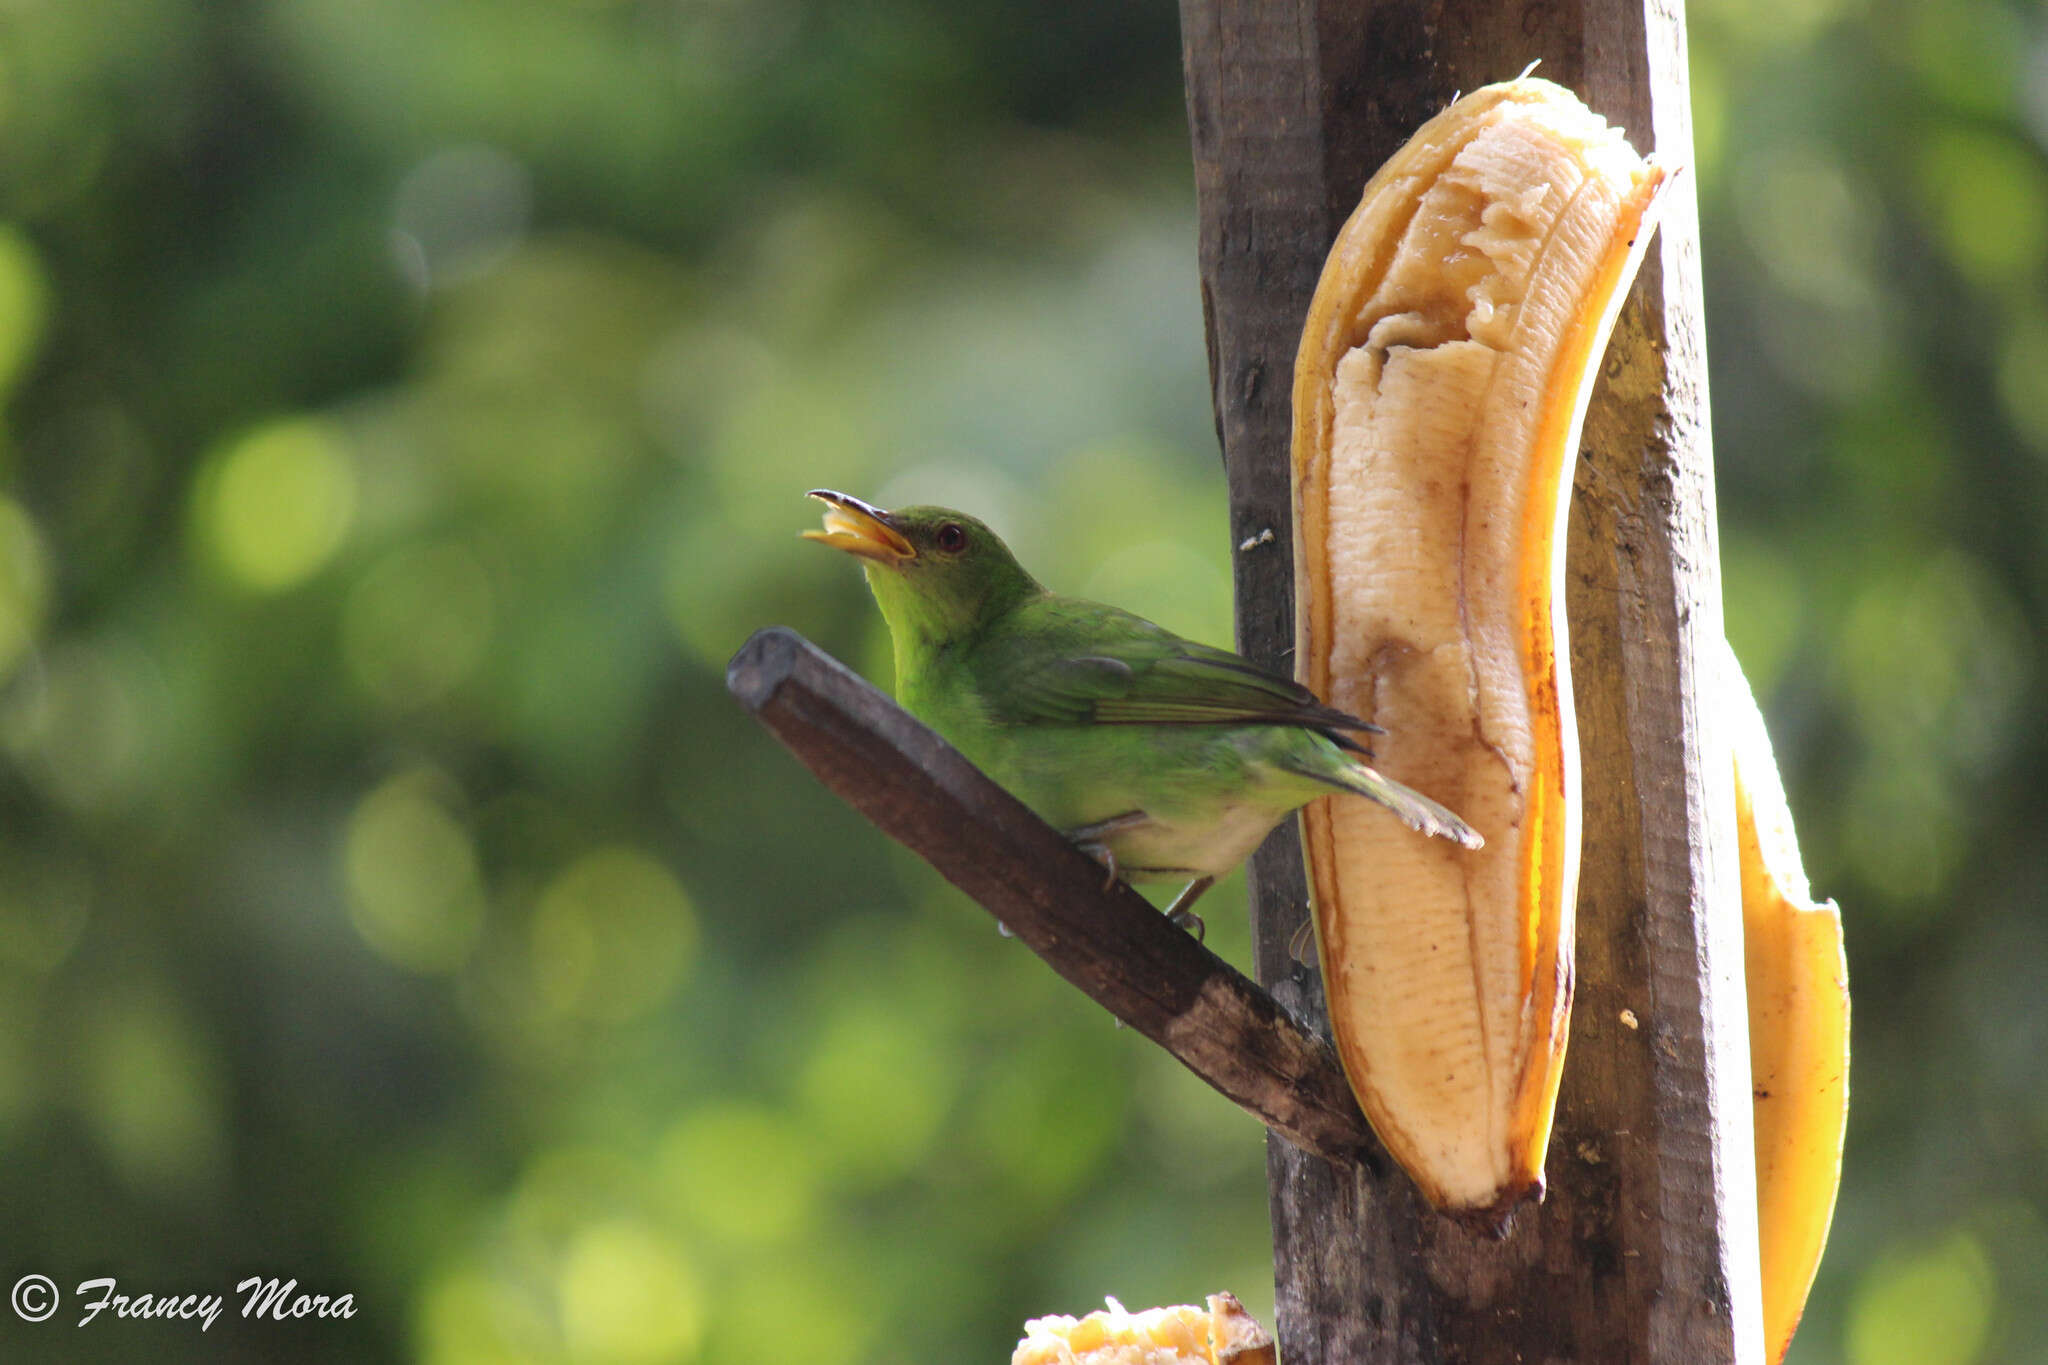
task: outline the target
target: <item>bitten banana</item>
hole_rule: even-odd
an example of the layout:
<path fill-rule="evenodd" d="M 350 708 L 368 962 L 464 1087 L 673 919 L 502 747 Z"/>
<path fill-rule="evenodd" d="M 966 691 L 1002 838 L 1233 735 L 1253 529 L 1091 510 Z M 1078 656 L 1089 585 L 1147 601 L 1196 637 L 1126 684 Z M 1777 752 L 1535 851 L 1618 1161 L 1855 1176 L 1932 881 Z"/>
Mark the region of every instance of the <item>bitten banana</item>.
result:
<path fill-rule="evenodd" d="M 1765 1334 L 1770 1360 L 1781 1361 L 1801 1315 L 1828 1234 L 1839 1185 L 1848 1100 L 1849 1005 L 1842 923 L 1834 903 L 1813 901 L 1763 718 L 1731 649 L 1721 661 L 1725 719 L 1734 752 Z"/>
<path fill-rule="evenodd" d="M 1276 1365 L 1276 1351 L 1272 1336 L 1228 1292 L 1207 1296 L 1207 1310 L 1187 1305 L 1151 1309 L 1133 1314 L 1112 1298 L 1107 1307 L 1081 1318 L 1055 1316 L 1030 1320 L 1013 1356 L 1012 1365 Z"/>
<path fill-rule="evenodd" d="M 1293 458 L 1299 677 L 1333 705 L 1387 728 L 1373 743 L 1378 769 L 1459 811 L 1486 839 L 1479 852 L 1413 837 L 1355 804 L 1323 800 L 1304 811 L 1304 830 L 1325 983 L 1339 1052 L 1363 1108 L 1388 1148 L 1438 1207 L 1495 1218 L 1539 1189 L 1567 1034 L 1579 833 L 1578 757 L 1563 616 L 1563 533 L 1583 412 L 1613 320 L 1643 253 L 1666 174 L 1560 86 L 1526 78 L 1475 91 L 1433 119 L 1373 178 L 1331 251 L 1307 318 L 1295 373 Z"/>

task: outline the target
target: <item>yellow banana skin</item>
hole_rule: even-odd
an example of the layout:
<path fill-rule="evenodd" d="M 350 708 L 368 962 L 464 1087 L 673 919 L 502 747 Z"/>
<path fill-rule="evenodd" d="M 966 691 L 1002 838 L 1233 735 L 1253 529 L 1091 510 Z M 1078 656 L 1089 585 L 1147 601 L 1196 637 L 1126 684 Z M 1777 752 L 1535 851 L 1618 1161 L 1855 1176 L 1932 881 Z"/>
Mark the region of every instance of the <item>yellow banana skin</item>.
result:
<path fill-rule="evenodd" d="M 1389 731 L 1373 740 L 1377 768 L 1453 808 L 1486 838 L 1484 850 L 1437 849 L 1326 800 L 1305 809 L 1303 827 L 1324 981 L 1339 1053 L 1364 1110 L 1390 1151 L 1437 1207 L 1490 1223 L 1539 1190 L 1566 1042 L 1579 836 L 1579 763 L 1563 616 L 1563 533 L 1583 413 L 1615 314 L 1641 260 L 1666 174 L 1560 86 L 1527 78 L 1474 91 L 1425 125 L 1374 177 L 1332 249 L 1308 314 L 1295 372 L 1293 457 L 1298 673 L 1318 694 Z"/>
<path fill-rule="evenodd" d="M 1752 1082 L 1763 1305 L 1768 1359 L 1781 1362 L 1800 1318 L 1827 1238 L 1839 1186 L 1848 1101 L 1850 1007 L 1841 919 L 1836 905 L 1812 900 L 1764 720 L 1732 651 L 1723 649 L 1723 689 L 1734 757 Z"/>

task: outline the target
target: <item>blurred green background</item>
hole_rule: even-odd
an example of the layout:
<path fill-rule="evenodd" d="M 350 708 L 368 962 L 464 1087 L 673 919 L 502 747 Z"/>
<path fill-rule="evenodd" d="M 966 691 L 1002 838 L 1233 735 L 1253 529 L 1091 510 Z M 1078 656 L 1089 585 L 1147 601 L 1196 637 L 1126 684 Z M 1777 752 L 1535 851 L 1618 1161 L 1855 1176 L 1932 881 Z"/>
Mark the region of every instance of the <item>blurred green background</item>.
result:
<path fill-rule="evenodd" d="M 0 1311 L 0 1359 L 812 1364 L 1004 1360 L 1026 1316 L 1235 1290 L 1263 1318 L 1272 1302 L 1259 1130 L 994 932 L 986 917 L 824 794 L 725 698 L 722 665 L 754 626 L 787 622 L 888 683 L 881 632 L 851 566 L 797 540 L 814 484 L 983 511 L 1055 588 L 1115 599 L 1196 636 L 1229 639 L 1228 544 L 1204 366 L 1175 9 L 1167 3 L 900 0 L 0 0 L 0 1278 L 50 1274 L 68 1306 L 40 1328 Z M 1843 903 L 1856 993 L 1855 1101 L 1843 1205 L 1794 1361 L 1942 1365 L 2048 1359 L 2048 686 L 2048 16 L 2038 6 L 1887 0 L 1699 0 L 1692 33 L 1729 628 L 1772 717 L 1817 890 Z M 77 1281 L 114 1274 L 127 1292 L 222 1292 L 252 1273 L 355 1299 L 348 1322 L 71 1325 Z M 1213 895 L 1211 945 L 1245 963 L 1241 883 Z"/>

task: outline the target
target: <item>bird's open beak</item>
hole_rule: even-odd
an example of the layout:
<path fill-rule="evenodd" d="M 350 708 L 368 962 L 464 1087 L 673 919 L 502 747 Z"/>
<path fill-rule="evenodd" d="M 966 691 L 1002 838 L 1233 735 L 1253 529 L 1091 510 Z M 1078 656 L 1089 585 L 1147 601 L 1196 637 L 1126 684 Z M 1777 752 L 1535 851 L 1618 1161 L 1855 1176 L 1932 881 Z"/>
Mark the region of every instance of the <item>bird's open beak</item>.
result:
<path fill-rule="evenodd" d="M 822 530 L 807 530 L 801 536 L 889 566 L 917 557 L 913 545 L 889 524 L 888 513 L 850 495 L 826 489 L 809 490 L 808 496 L 827 504 Z"/>

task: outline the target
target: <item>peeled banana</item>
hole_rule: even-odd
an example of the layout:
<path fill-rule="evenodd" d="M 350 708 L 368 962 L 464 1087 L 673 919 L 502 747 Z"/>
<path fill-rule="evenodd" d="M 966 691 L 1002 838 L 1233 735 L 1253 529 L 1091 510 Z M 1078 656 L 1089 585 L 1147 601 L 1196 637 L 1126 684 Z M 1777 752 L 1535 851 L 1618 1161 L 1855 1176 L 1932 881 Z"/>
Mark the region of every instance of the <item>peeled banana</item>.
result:
<path fill-rule="evenodd" d="M 1384 726 L 1374 766 L 1461 813 L 1487 840 L 1480 852 L 1416 838 L 1357 802 L 1322 800 L 1304 811 L 1304 836 L 1325 986 L 1338 1052 L 1378 1136 L 1436 1206 L 1492 1220 L 1539 1190 L 1568 1028 L 1579 833 L 1579 763 L 1563 616 L 1563 534 L 1583 412 L 1616 313 L 1643 254 L 1666 175 L 1561 86 L 1525 78 L 1475 91 L 1433 119 L 1373 178 L 1331 251 L 1308 314 L 1295 370 L 1293 455 L 1298 674 L 1331 704 Z"/>
<path fill-rule="evenodd" d="M 1113 1298 L 1107 1301 L 1108 1307 L 1083 1317 L 1053 1316 L 1027 1321 L 1026 1334 L 1014 1351 L 1012 1365 L 1276 1365 L 1276 1349 L 1272 1337 L 1229 1292 L 1207 1296 L 1207 1310 L 1189 1305 L 1155 1308 L 1132 1314 Z"/>
<path fill-rule="evenodd" d="M 1840 1178 L 1848 1099 L 1849 999 L 1841 918 L 1833 902 L 1813 902 L 1763 718 L 1733 653 L 1726 646 L 1719 666 L 1725 725 L 1731 737 L 1735 770 L 1764 1318 L 1769 1360 L 1782 1360 L 1807 1298 L 1829 1230 Z"/>

